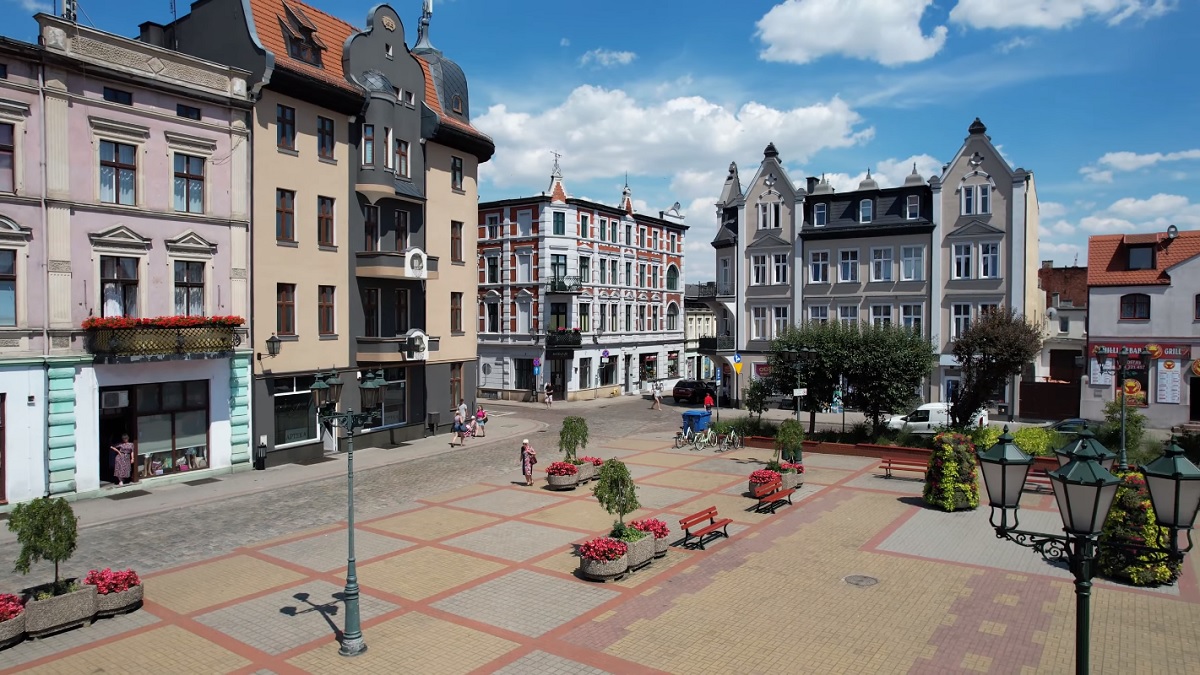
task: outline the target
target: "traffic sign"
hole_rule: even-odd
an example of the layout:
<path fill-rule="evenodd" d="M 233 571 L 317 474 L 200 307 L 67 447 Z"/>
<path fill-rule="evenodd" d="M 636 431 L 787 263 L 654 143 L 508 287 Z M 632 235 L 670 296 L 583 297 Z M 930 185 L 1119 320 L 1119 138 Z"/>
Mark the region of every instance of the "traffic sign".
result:
<path fill-rule="evenodd" d="M 734 364 L 740 364 L 742 361 L 740 354 L 735 352 L 732 359 Z"/>
<path fill-rule="evenodd" d="M 722 380 L 722 374 L 720 370 L 716 371 L 716 376 L 715 380 L 718 385 L 721 384 Z"/>
<path fill-rule="evenodd" d="M 793 396 L 798 397 L 807 396 L 807 388 L 793 388 Z"/>
<path fill-rule="evenodd" d="M 533 374 L 535 377 L 539 376 L 541 371 L 541 367 L 539 366 L 534 366 L 533 369 Z"/>
<path fill-rule="evenodd" d="M 742 369 L 742 365 L 743 365 L 740 361 L 740 359 L 739 359 L 735 361 L 733 366 L 735 371 L 740 375 L 740 373 Z"/>

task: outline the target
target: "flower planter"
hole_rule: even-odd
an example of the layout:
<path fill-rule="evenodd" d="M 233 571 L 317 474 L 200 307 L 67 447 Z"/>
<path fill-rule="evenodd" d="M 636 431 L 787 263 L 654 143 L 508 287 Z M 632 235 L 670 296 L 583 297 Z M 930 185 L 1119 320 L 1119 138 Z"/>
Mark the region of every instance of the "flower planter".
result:
<path fill-rule="evenodd" d="M 585 578 L 597 581 L 606 581 L 621 578 L 628 570 L 628 555 L 623 555 L 615 560 L 609 561 L 593 560 L 586 558 L 580 558 L 579 574 Z"/>
<path fill-rule="evenodd" d="M 667 555 L 669 548 L 669 537 L 654 538 L 654 559 L 662 558 Z"/>
<path fill-rule="evenodd" d="M 634 542 L 626 542 L 629 549 L 627 556 L 629 571 L 634 571 L 650 563 L 654 556 L 655 550 L 655 538 L 649 534 Z"/>
<path fill-rule="evenodd" d="M 786 472 L 781 474 L 782 484 L 783 489 L 794 489 L 803 486 L 803 474 L 792 472 Z"/>
<path fill-rule="evenodd" d="M 577 465 L 578 471 L 577 477 L 579 484 L 583 484 L 596 478 L 596 468 L 591 462 L 584 462 L 583 464 Z"/>
<path fill-rule="evenodd" d="M 109 617 L 131 612 L 141 607 L 144 594 L 144 586 L 140 584 L 123 591 L 105 594 L 97 594 L 96 601 L 96 617 Z"/>
<path fill-rule="evenodd" d="M 6 621 L 0 622 L 0 650 L 4 649 L 19 642 L 24 638 L 26 631 L 26 614 L 22 613 L 15 617 Z"/>
<path fill-rule="evenodd" d="M 72 628 L 90 625 L 96 613 L 96 586 L 84 585 L 79 590 L 43 600 L 29 600 L 25 606 L 26 632 L 29 638 L 34 639 Z"/>
<path fill-rule="evenodd" d="M 574 489 L 578 483 L 578 474 L 573 475 L 547 475 L 547 483 L 551 490 L 567 490 Z"/>
<path fill-rule="evenodd" d="M 753 497 L 755 490 L 765 484 L 762 483 L 748 482 L 748 489 L 747 493 Z"/>

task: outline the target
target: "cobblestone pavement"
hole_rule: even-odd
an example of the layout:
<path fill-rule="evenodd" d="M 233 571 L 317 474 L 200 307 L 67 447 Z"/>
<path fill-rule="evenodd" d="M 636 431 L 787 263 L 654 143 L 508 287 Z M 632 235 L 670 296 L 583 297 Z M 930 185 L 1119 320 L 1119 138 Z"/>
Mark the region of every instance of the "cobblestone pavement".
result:
<path fill-rule="evenodd" d="M 545 461 L 553 457 L 554 432 L 564 414 L 583 413 L 593 431 L 587 454 L 623 459 L 637 482 L 643 507 L 626 518 L 653 515 L 667 521 L 676 542 L 679 518 L 712 505 L 732 520 L 728 539 L 716 539 L 703 551 L 673 547 L 649 568 L 603 585 L 577 579 L 574 545 L 607 530 L 614 518 L 597 505 L 587 486 L 562 493 L 516 485 L 517 443 L 508 438 L 362 472 L 359 482 L 358 557 L 366 654 L 351 660 L 337 656 L 337 639 L 344 620 L 344 478 L 331 478 L 83 529 L 79 566 L 105 564 L 97 549 L 146 571 L 146 606 L 133 613 L 0 652 L 0 673 L 301 673 L 356 672 L 581 674 L 614 673 L 1064 673 L 1073 670 L 1074 598 L 1070 577 L 1025 549 L 995 539 L 984 510 L 951 514 L 926 510 L 915 497 L 919 481 L 882 478 L 871 458 L 808 455 L 805 486 L 775 515 L 755 513 L 745 493 L 747 475 L 770 457 L 771 450 L 750 448 L 722 455 L 670 447 L 680 410 L 650 411 L 645 401 L 625 399 L 541 408 L 495 404 L 493 409 L 546 427 L 530 434 Z M 1092 608 L 1092 661 L 1094 673 L 1189 673 L 1200 660 L 1200 593 L 1194 556 L 1176 586 L 1146 591 L 1098 581 Z M 1056 518 L 1051 497 L 1030 494 L 1024 523 L 1050 527 Z"/>

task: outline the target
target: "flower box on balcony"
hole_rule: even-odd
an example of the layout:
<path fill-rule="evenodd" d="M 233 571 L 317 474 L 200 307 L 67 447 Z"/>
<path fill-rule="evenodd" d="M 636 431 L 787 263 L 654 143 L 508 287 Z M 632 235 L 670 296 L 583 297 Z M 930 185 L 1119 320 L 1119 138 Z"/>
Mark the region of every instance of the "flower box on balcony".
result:
<path fill-rule="evenodd" d="M 82 327 L 88 334 L 88 349 L 91 353 L 102 356 L 157 356 L 227 352 L 233 350 L 242 340 L 237 330 L 246 320 L 236 316 L 170 316 L 150 318 L 108 317 L 93 317 L 84 321 Z"/>

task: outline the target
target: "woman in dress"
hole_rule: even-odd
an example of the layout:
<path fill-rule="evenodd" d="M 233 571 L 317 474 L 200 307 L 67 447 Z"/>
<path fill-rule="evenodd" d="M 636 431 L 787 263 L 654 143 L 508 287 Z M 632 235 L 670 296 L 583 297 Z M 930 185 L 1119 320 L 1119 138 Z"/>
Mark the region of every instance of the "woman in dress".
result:
<path fill-rule="evenodd" d="M 452 427 L 452 437 L 450 443 L 452 448 L 456 439 L 460 447 L 463 445 L 464 437 L 464 427 L 462 417 L 456 411 Z"/>
<path fill-rule="evenodd" d="M 134 447 L 130 441 L 128 434 L 123 434 L 120 443 L 109 448 L 116 454 L 114 466 L 114 474 L 118 481 L 118 486 L 123 486 L 131 476 L 132 462 Z"/>
<path fill-rule="evenodd" d="M 521 448 L 521 465 L 525 480 L 526 486 L 532 486 L 533 482 L 532 475 L 533 471 L 533 467 L 537 462 L 536 452 L 532 447 L 528 439 L 524 439 Z"/>
<path fill-rule="evenodd" d="M 485 428 L 488 418 L 487 413 L 481 404 L 480 404 L 475 414 L 475 418 L 477 423 L 478 437 L 486 437 Z"/>

